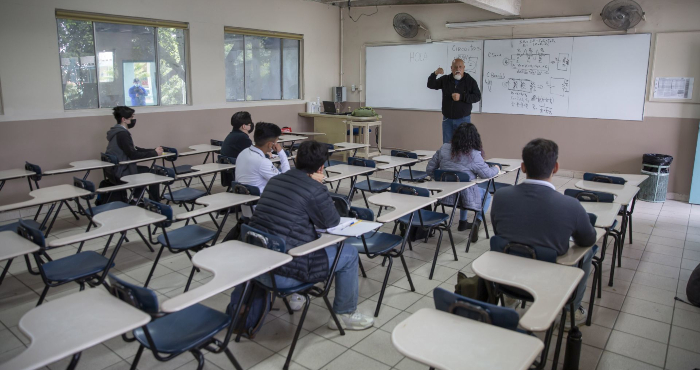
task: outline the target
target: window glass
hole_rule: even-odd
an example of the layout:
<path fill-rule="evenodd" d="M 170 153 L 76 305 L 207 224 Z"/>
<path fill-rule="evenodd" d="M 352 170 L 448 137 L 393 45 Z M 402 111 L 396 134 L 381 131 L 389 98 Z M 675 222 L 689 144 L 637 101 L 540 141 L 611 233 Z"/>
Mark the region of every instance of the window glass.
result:
<path fill-rule="evenodd" d="M 282 40 L 283 46 L 283 99 L 299 99 L 299 64 L 300 40 L 284 39 Z"/>
<path fill-rule="evenodd" d="M 269 37 L 249 36 L 245 35 L 245 86 L 246 100 L 278 100 L 282 98 L 281 93 L 281 39 Z"/>
<path fill-rule="evenodd" d="M 92 22 L 67 19 L 57 19 L 58 41 L 62 86 L 64 106 L 66 110 L 98 108 L 98 94 L 95 59 L 95 52 Z"/>
<path fill-rule="evenodd" d="M 225 32 L 224 45 L 225 76 L 226 84 L 226 101 L 241 101 L 245 100 L 244 85 L 244 36 Z"/>

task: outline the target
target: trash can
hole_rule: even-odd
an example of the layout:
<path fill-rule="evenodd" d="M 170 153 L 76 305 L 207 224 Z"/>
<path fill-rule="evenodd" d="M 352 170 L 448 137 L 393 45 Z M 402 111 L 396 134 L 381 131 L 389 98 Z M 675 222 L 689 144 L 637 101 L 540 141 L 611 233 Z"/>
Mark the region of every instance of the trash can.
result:
<path fill-rule="evenodd" d="M 641 173 L 649 176 L 649 178 L 640 184 L 640 190 L 638 194 L 638 199 L 649 202 L 659 203 L 658 202 L 665 202 L 669 177 L 669 168 L 673 159 L 671 155 L 647 153 L 643 155 L 643 165 Z"/>

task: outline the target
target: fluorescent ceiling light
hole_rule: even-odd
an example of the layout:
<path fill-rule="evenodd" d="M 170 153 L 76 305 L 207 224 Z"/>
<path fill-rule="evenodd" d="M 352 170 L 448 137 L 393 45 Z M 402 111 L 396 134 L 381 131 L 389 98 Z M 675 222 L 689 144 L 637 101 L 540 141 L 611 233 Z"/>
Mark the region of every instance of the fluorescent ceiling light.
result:
<path fill-rule="evenodd" d="M 590 21 L 592 16 L 593 15 L 584 15 L 580 16 L 572 16 L 560 17 L 540 18 L 518 19 L 503 19 L 468 22 L 451 22 L 446 23 L 446 28 L 465 28 L 478 27 L 501 26 L 508 26 L 553 23 L 562 23 L 586 21 Z"/>

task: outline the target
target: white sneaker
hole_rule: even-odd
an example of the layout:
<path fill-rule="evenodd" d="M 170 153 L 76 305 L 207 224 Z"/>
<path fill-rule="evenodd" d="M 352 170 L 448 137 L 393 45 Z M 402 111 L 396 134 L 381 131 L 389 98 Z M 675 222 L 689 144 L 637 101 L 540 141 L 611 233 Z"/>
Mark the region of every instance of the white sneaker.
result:
<path fill-rule="evenodd" d="M 298 311 L 302 309 L 306 301 L 306 300 L 305 296 L 294 293 L 290 296 L 286 297 L 289 302 L 290 306 L 293 311 Z"/>
<path fill-rule="evenodd" d="M 344 330 L 362 330 L 367 329 L 373 326 L 374 322 L 374 318 L 363 314 L 358 311 L 353 312 L 355 313 L 347 314 L 336 314 Z M 335 322 L 332 317 L 331 317 L 328 323 L 328 328 L 334 330 L 338 330 L 337 326 Z"/>
<path fill-rule="evenodd" d="M 575 323 L 577 326 L 585 322 L 587 318 L 588 313 L 586 309 L 584 307 L 580 306 L 575 312 L 574 319 L 575 319 Z M 567 331 L 569 330 L 571 326 L 571 322 L 570 315 L 571 314 L 567 313 L 564 330 Z M 561 319 L 561 315 L 559 318 Z"/>

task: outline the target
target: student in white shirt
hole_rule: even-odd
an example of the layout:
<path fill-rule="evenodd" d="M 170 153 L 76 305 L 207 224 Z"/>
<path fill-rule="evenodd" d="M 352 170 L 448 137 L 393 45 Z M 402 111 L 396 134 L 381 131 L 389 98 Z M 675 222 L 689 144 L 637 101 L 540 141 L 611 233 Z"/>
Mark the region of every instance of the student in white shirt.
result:
<path fill-rule="evenodd" d="M 261 193 L 271 178 L 290 169 L 288 158 L 281 145 L 276 142 L 281 134 L 281 129 L 273 123 L 260 122 L 255 125 L 254 136 L 254 145 L 240 152 L 236 162 L 235 181 L 244 184 L 258 187 Z M 279 170 L 270 159 L 273 150 L 277 152 L 280 160 Z"/>

